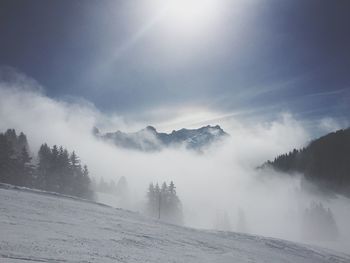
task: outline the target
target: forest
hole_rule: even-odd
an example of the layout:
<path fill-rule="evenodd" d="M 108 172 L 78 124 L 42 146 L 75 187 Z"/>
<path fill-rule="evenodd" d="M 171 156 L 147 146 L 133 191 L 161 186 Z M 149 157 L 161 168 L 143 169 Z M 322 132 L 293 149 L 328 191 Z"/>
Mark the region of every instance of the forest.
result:
<path fill-rule="evenodd" d="M 306 147 L 299 150 L 295 149 L 289 153 L 278 156 L 272 161 L 267 162 L 262 166 L 269 166 L 279 171 L 290 173 L 300 172 L 304 174 L 306 179 L 318 185 L 323 191 L 330 191 L 348 196 L 350 196 L 350 128 L 344 130 L 340 130 L 326 135 L 313 141 Z"/>
<path fill-rule="evenodd" d="M 55 145 L 50 148 L 46 143 L 42 144 L 38 152 L 37 156 L 33 156 L 30 152 L 30 148 L 25 134 L 21 132 L 17 137 L 15 129 L 9 129 L 4 133 L 0 133 L 0 182 L 20 186 L 65 194 L 93 200 L 94 194 L 91 186 L 91 182 L 87 165 L 82 165 L 78 156 L 74 151 L 70 153 L 64 147 Z"/>
<path fill-rule="evenodd" d="M 116 184 L 113 179 L 107 182 L 101 176 L 98 184 L 93 177 L 90 177 L 87 165 L 83 165 L 79 157 L 75 151 L 70 152 L 62 146 L 53 145 L 52 148 L 45 143 L 41 145 L 36 156 L 31 152 L 26 135 L 22 132 L 17 136 L 15 129 L 9 129 L 5 132 L 0 134 L 0 183 L 4 183 L 14 185 L 31 188 L 73 196 L 91 200 L 97 200 L 97 193 L 105 193 L 118 196 L 120 200 L 124 205 L 128 203 L 129 193 L 127 181 L 125 177 L 121 176 Z M 179 224 L 183 224 L 182 211 L 182 206 L 179 198 L 176 193 L 176 189 L 175 184 L 171 181 L 169 185 L 164 182 L 160 188 L 158 184 L 151 183 L 148 190 L 145 210 L 147 215 L 169 222 Z"/>

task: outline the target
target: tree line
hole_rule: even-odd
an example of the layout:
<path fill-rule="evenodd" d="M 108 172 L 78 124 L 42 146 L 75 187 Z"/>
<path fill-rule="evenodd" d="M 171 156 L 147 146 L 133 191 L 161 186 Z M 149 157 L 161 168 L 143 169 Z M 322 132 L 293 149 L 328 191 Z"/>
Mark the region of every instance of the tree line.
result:
<path fill-rule="evenodd" d="M 165 181 L 160 188 L 159 183 L 154 184 L 150 183 L 147 194 L 147 202 L 146 213 L 151 216 L 168 222 L 178 224 L 182 224 L 183 222 L 182 207 L 181 202 L 179 198 L 176 193 L 176 189 L 175 185 L 171 180 L 169 187 Z"/>
<path fill-rule="evenodd" d="M 340 130 L 329 134 L 311 142 L 308 146 L 302 149 L 298 150 L 295 149 L 287 154 L 280 155 L 273 160 L 266 163 L 262 166 L 270 166 L 280 171 L 287 172 L 299 172 L 304 174 L 307 179 L 318 184 L 324 190 L 329 190 L 349 196 L 350 196 L 350 128 L 344 130 Z"/>
<path fill-rule="evenodd" d="M 93 199 L 93 193 L 87 165 L 82 165 L 80 159 L 74 151 L 70 153 L 66 149 L 61 146 L 54 146 L 50 148 L 46 143 L 42 144 L 38 152 L 37 158 L 32 158 L 26 136 L 21 132 L 18 137 L 14 129 L 9 129 L 4 133 L 0 133 L 0 182 L 21 186 L 55 192 L 89 199 Z"/>
<path fill-rule="evenodd" d="M 336 240 L 339 235 L 339 231 L 334 217 L 332 212 L 329 207 L 327 210 L 321 203 L 312 202 L 309 207 L 305 209 L 302 220 L 302 234 L 304 239 L 311 240 L 318 240 L 327 241 Z"/>
<path fill-rule="evenodd" d="M 51 147 L 45 143 L 41 145 L 36 155 L 31 152 L 26 135 L 22 132 L 17 136 L 15 129 L 9 129 L 5 132 L 0 134 L 0 183 L 3 183 L 53 192 L 94 200 L 95 198 L 95 191 L 105 193 L 116 195 L 124 205 L 128 203 L 128 185 L 125 177 L 121 176 L 117 184 L 112 180 L 108 183 L 101 177 L 99 183 L 90 178 L 89 171 L 87 165 L 83 165 L 75 151 L 70 152 L 62 146 L 54 145 Z M 151 216 L 169 222 L 177 224 L 183 224 L 182 204 L 176 192 L 176 187 L 173 181 L 168 185 L 165 181 L 160 187 L 158 183 L 149 185 L 147 197 L 146 213 Z"/>

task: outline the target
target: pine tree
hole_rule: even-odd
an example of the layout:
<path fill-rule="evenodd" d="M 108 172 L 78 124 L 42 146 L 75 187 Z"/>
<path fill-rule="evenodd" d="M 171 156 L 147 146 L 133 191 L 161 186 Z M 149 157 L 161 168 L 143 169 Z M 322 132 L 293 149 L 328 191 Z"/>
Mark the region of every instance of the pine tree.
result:
<path fill-rule="evenodd" d="M 29 154 L 29 146 L 26 135 L 22 132 L 20 132 L 20 134 L 17 139 L 17 146 L 18 144 L 17 148 L 21 150 L 24 148 L 26 149 Z"/>
<path fill-rule="evenodd" d="M 159 220 L 160 219 L 161 213 L 161 197 L 160 192 L 161 194 L 160 190 L 161 191 L 158 183 L 156 183 L 155 190 L 155 202 L 156 212 L 156 216 Z"/>
<path fill-rule="evenodd" d="M 79 158 L 78 157 L 75 152 L 74 150 L 70 156 L 70 165 L 71 173 L 72 179 L 71 177 L 72 183 L 72 191 L 74 191 L 70 194 L 74 195 L 81 196 L 81 192 L 82 192 L 81 188 L 82 172 Z"/>
<path fill-rule="evenodd" d="M 21 149 L 18 149 L 17 146 L 17 137 L 15 129 L 9 129 L 4 133 L 6 134 L 4 134 L 7 139 L 11 145 L 12 148 L 14 152 L 15 153 L 19 154 Z"/>
<path fill-rule="evenodd" d="M 103 192 L 106 193 L 110 190 L 108 190 L 108 185 L 105 181 L 103 177 L 101 177 L 98 185 L 98 188 L 97 188 L 99 192 Z"/>
<path fill-rule="evenodd" d="M 82 170 L 80 166 L 77 166 L 76 168 L 74 180 L 74 187 L 72 195 L 73 194 L 80 197 L 90 199 L 92 198 L 92 193 L 90 188 L 90 184 L 91 182 L 89 177 L 89 173 L 88 169 L 86 165 L 84 165 Z"/>
<path fill-rule="evenodd" d="M 29 154 L 26 147 L 24 146 L 23 146 L 21 155 L 19 158 L 19 162 L 18 181 L 18 185 L 20 185 L 28 187 L 33 187 L 34 185 L 34 165 L 32 165 L 31 161 L 32 159 Z"/>
<path fill-rule="evenodd" d="M 172 195 L 176 195 L 176 188 L 172 180 L 169 185 L 169 193 Z"/>
<path fill-rule="evenodd" d="M 177 195 L 176 193 L 176 189 L 175 185 L 172 180 L 169 186 L 169 197 L 168 204 L 169 210 L 168 217 L 168 221 L 179 224 L 182 224 L 183 222 L 182 206 L 180 200 Z"/>
<path fill-rule="evenodd" d="M 167 216 L 169 212 L 170 207 L 169 206 L 169 200 L 168 187 L 166 183 L 167 182 L 163 182 L 160 192 L 159 199 L 160 199 L 159 201 L 160 209 L 160 213 L 159 217 L 162 218 L 167 218 Z"/>
<path fill-rule="evenodd" d="M 58 164 L 57 167 L 58 167 L 59 187 L 58 189 L 60 193 L 69 194 L 72 192 L 71 185 L 72 182 L 71 177 L 69 154 L 68 151 L 61 146 L 60 148 L 59 146 L 59 151 L 57 160 Z"/>
<path fill-rule="evenodd" d="M 37 168 L 37 175 L 35 181 L 35 185 L 37 188 L 47 190 L 48 188 L 48 181 L 47 179 L 50 172 L 51 164 L 51 150 L 46 143 L 42 144 L 40 148 L 38 153 L 39 161 Z"/>
<path fill-rule="evenodd" d="M 47 174 L 46 175 L 46 180 L 47 184 L 46 185 L 46 190 L 55 192 L 59 192 L 60 186 L 60 169 L 58 160 L 59 158 L 59 151 L 57 145 L 54 145 L 51 150 L 51 152 L 49 162 L 49 169 Z"/>
<path fill-rule="evenodd" d="M 82 177 L 81 183 L 82 185 L 82 197 L 89 199 L 93 199 L 93 192 L 91 188 L 91 181 L 89 177 L 89 173 L 87 165 L 85 165 L 83 166 Z"/>
<path fill-rule="evenodd" d="M 11 181 L 13 174 L 13 157 L 14 153 L 11 142 L 8 139 L 6 135 L 2 134 L 0 134 L 0 181 L 4 183 L 11 183 Z"/>
<path fill-rule="evenodd" d="M 149 186 L 147 196 L 148 199 L 147 204 L 147 213 L 152 216 L 169 222 L 178 224 L 182 224 L 182 210 L 181 203 L 179 199 L 176 194 L 176 188 L 173 182 L 171 182 L 168 187 L 165 181 L 160 189 L 158 182 L 154 187 L 153 182 Z"/>
<path fill-rule="evenodd" d="M 74 150 L 70 156 L 70 160 L 73 171 L 74 169 L 78 170 L 80 167 L 80 161 L 78 157 L 75 152 Z"/>
<path fill-rule="evenodd" d="M 147 204 L 147 214 L 154 217 L 156 214 L 157 209 L 156 208 L 156 202 L 157 198 L 155 192 L 155 188 L 153 183 L 150 183 L 147 194 L 148 201 Z"/>

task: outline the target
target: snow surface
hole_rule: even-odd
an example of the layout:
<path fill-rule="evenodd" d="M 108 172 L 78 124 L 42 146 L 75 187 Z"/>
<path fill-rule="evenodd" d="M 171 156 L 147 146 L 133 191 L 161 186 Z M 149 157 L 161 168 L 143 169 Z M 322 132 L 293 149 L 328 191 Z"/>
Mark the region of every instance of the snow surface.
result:
<path fill-rule="evenodd" d="M 86 201 L 76 198 L 4 185 L 0 185 L 0 262 L 150 262 L 204 262 L 291 262 L 295 263 L 302 262 L 350 262 L 350 256 L 328 250 L 276 239 L 229 232 L 219 232 L 199 230 L 172 225 L 153 220 L 136 213 Z"/>

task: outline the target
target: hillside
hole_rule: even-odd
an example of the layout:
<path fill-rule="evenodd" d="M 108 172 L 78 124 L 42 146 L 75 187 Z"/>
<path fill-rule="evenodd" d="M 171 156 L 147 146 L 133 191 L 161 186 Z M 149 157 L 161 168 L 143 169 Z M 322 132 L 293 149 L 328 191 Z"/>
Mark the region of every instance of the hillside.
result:
<path fill-rule="evenodd" d="M 308 146 L 302 149 L 298 150 L 295 149 L 289 153 L 278 156 L 273 161 L 269 161 L 264 164 L 264 166 L 269 166 L 279 171 L 290 173 L 300 172 L 304 174 L 306 179 L 318 185 L 323 190 L 329 191 L 350 196 L 350 128 L 328 134 L 311 142 Z"/>
<path fill-rule="evenodd" d="M 213 126 L 208 125 L 197 129 L 185 129 L 175 130 L 170 133 L 166 133 L 158 132 L 153 126 L 149 126 L 139 131 L 131 133 L 127 133 L 120 131 L 112 132 L 103 134 L 95 127 L 94 132 L 95 136 L 99 138 L 112 143 L 119 147 L 147 152 L 152 151 L 158 151 L 167 147 L 176 147 L 183 146 L 188 149 L 197 150 L 201 150 L 215 142 L 217 142 L 228 136 L 228 135 L 219 125 Z"/>
<path fill-rule="evenodd" d="M 0 262 L 138 262 L 250 262 L 318 262 L 350 262 L 350 256 L 304 245 L 281 240 L 228 232 L 218 232 L 197 230 L 163 223 L 158 221 L 148 219 L 136 213 L 118 209 L 76 198 L 4 185 L 0 185 Z"/>

